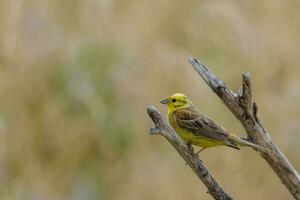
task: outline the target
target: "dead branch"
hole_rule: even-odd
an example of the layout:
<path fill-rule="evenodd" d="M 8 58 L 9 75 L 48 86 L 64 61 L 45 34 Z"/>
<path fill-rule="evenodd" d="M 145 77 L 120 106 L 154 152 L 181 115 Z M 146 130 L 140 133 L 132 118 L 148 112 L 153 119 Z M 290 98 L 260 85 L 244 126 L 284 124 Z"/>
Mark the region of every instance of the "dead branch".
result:
<path fill-rule="evenodd" d="M 212 196 L 217 200 L 232 200 L 229 194 L 225 192 L 212 176 L 209 171 L 204 165 L 203 163 L 195 153 L 193 149 L 188 147 L 177 135 L 162 116 L 158 110 L 152 106 L 147 107 L 147 112 L 155 124 L 155 128 L 150 128 L 150 135 L 161 135 L 165 137 L 177 151 L 186 162 L 192 169 L 200 179 L 207 188 L 208 192 Z"/>
<path fill-rule="evenodd" d="M 281 180 L 282 182 L 288 189 L 295 199 L 300 200 L 300 177 L 298 173 L 289 161 L 282 152 L 272 140 L 270 135 L 260 122 L 257 116 L 257 105 L 253 102 L 252 97 L 251 82 L 249 73 L 243 73 L 242 78 L 243 83 L 242 88 L 237 95 L 232 91 L 217 77 L 204 65 L 194 58 L 191 58 L 190 61 L 194 68 L 204 80 L 213 91 L 222 99 L 225 104 L 242 124 L 244 127 L 250 140 L 255 143 L 270 149 L 270 153 L 261 153 L 261 156 L 265 159 Z"/>

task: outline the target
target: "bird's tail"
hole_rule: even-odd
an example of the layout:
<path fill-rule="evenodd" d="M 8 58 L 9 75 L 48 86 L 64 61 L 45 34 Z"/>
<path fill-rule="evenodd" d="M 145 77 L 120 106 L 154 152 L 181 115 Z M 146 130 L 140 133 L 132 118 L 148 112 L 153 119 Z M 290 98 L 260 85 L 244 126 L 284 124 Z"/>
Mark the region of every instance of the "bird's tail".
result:
<path fill-rule="evenodd" d="M 248 146 L 254 148 L 254 149 L 259 151 L 263 153 L 269 153 L 272 151 L 268 149 L 259 145 L 252 143 L 246 140 L 241 138 L 236 135 L 232 134 L 231 135 L 230 133 L 229 138 L 232 142 L 236 143 L 241 146 Z"/>

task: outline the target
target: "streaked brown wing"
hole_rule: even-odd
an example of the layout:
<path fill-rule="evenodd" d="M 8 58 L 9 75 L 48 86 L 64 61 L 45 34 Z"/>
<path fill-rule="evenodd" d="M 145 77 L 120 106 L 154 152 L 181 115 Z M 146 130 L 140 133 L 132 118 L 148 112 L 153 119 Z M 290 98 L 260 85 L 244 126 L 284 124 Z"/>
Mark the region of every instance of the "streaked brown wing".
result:
<path fill-rule="evenodd" d="M 223 141 L 228 141 L 228 136 L 229 134 L 221 127 L 215 123 L 210 119 L 193 108 L 191 107 L 189 108 L 185 108 L 177 110 L 173 113 L 176 115 L 176 121 L 179 127 L 200 136 L 205 137 L 216 140 Z"/>

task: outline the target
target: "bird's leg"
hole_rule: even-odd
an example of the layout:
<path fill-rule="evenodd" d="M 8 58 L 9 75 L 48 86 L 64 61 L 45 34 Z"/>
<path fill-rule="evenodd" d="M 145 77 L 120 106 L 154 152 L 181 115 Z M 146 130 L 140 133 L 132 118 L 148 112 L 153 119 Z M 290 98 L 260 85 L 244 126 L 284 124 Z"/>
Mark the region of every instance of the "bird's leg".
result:
<path fill-rule="evenodd" d="M 199 150 L 199 151 L 195 153 L 195 154 L 199 156 L 200 152 L 201 152 L 207 148 L 203 147 Z"/>

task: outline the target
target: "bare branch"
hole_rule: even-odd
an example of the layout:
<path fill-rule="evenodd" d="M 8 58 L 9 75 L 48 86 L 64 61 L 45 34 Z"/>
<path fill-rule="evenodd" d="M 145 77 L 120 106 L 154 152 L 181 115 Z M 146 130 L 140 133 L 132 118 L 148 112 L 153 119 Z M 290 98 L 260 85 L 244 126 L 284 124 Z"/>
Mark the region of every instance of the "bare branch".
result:
<path fill-rule="evenodd" d="M 215 93 L 222 99 L 225 104 L 243 125 L 251 141 L 255 143 L 270 149 L 272 151 L 269 153 L 261 153 L 262 157 L 265 159 L 281 180 L 282 182 L 288 189 L 295 199 L 300 200 L 300 177 L 298 173 L 282 152 L 272 140 L 270 135 L 262 125 L 259 121 L 257 114 L 257 106 L 254 102 L 253 104 L 250 76 L 247 72 L 243 74 L 243 83 L 242 90 L 241 94 L 237 94 L 233 92 L 218 78 L 206 67 L 202 64 L 195 58 L 190 58 L 190 62 L 194 68 Z"/>
<path fill-rule="evenodd" d="M 216 181 L 212 176 L 209 171 L 204 165 L 197 155 L 195 154 L 193 149 L 191 149 L 182 141 L 168 124 L 157 109 L 152 106 L 147 107 L 147 112 L 155 124 L 155 128 L 150 128 L 150 135 L 161 135 L 165 137 L 177 151 L 186 162 L 200 179 L 207 188 L 209 193 L 214 199 L 219 200 L 233 200 L 222 188 Z"/>

